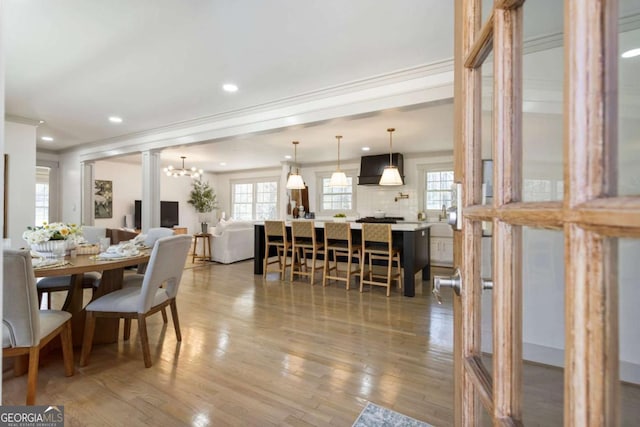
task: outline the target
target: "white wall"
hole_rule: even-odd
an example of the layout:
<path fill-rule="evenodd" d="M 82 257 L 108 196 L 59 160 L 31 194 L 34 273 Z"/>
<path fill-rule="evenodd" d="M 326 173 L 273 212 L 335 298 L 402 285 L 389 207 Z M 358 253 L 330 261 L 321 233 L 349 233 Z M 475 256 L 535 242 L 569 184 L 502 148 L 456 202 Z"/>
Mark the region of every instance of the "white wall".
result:
<path fill-rule="evenodd" d="M 140 165 L 104 160 L 95 163 L 94 177 L 98 180 L 111 180 L 113 192 L 113 217 L 109 219 L 95 219 L 95 225 L 110 228 L 120 228 L 124 226 L 124 216 L 130 214 L 133 218 L 135 200 L 142 200 L 142 178 Z M 179 201 L 179 226 L 188 228 L 189 233 L 200 232 L 200 218 L 192 206 L 187 203 L 192 186 L 191 179 L 182 177 L 178 178 L 168 177 L 162 173 L 160 183 L 160 200 L 165 201 Z M 215 179 L 211 174 L 205 174 L 204 180 L 210 182 Z M 216 213 L 212 213 L 204 216 L 205 220 L 212 221 Z"/>
<path fill-rule="evenodd" d="M 61 220 L 67 222 L 81 223 L 81 188 L 82 190 L 81 178 L 80 159 L 78 155 L 74 153 L 68 153 L 60 156 L 60 168 L 59 181 L 60 185 L 59 200 L 61 215 Z"/>
<path fill-rule="evenodd" d="M 8 166 L 8 180 L 5 184 L 8 188 L 8 213 L 7 223 L 8 227 L 8 234 L 13 248 L 25 247 L 27 243 L 22 240 L 22 235 L 28 226 L 35 226 L 35 179 L 36 157 L 36 126 L 5 121 L 5 153 L 9 155 Z"/>
<path fill-rule="evenodd" d="M 108 180 L 112 181 L 113 202 L 113 214 L 112 218 L 98 219 L 94 220 L 95 226 L 110 228 L 120 228 L 124 226 L 124 215 L 129 214 L 134 215 L 134 200 L 141 199 L 142 191 L 142 185 L 141 166 L 139 165 L 109 161 L 96 161 L 94 171 L 94 178 L 97 180 Z"/>

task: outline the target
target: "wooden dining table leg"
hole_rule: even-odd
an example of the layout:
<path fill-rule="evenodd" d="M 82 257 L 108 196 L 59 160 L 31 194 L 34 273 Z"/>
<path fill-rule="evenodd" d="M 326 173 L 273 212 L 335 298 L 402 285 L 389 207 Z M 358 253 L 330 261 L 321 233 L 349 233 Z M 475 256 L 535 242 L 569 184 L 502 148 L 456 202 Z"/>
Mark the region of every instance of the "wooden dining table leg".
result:
<path fill-rule="evenodd" d="M 99 317 L 96 321 L 93 343 L 95 344 L 114 343 L 118 341 L 119 326 L 120 318 L 115 318 Z M 108 270 L 103 271 L 100 285 L 93 294 L 93 300 L 114 291 L 122 288 L 124 268 Z"/>
<path fill-rule="evenodd" d="M 84 334 L 86 313 L 84 309 L 82 284 L 83 278 L 83 274 L 74 274 L 71 279 L 71 287 L 62 309 L 72 314 L 72 333 L 74 346 L 81 346 Z M 118 341 L 119 323 L 119 319 L 115 318 L 97 318 L 93 344 L 114 343 Z M 94 291 L 92 300 L 118 289 L 122 289 L 122 281 L 124 269 L 119 269 L 107 270 L 103 271 L 99 287 Z"/>

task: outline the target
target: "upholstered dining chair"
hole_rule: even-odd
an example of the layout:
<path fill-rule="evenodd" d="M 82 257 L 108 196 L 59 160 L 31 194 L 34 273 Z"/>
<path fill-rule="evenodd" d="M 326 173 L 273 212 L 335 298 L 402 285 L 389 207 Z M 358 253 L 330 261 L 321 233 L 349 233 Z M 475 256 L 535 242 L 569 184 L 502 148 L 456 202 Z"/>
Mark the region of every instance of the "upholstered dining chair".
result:
<path fill-rule="evenodd" d="M 47 293 L 47 308 L 51 309 L 51 294 L 54 292 L 69 291 L 71 284 L 71 276 L 67 275 L 63 276 L 52 276 L 39 279 L 37 283 L 38 300 L 40 304 L 43 294 Z M 86 226 L 82 226 L 82 235 L 87 243 L 94 244 L 99 243 L 100 239 L 106 237 L 107 229 L 104 227 Z M 94 291 L 100 285 L 101 274 L 98 272 L 88 272 L 83 275 L 82 288 Z"/>
<path fill-rule="evenodd" d="M 169 228 L 161 227 L 154 228 L 150 228 L 147 232 L 144 242 L 144 246 L 152 248 L 157 240 L 161 238 L 170 236 L 174 234 L 174 230 Z M 138 265 L 137 273 L 141 275 L 145 273 L 147 267 L 146 263 Z M 167 315 L 165 313 L 163 310 L 163 317 Z"/>
<path fill-rule="evenodd" d="M 39 310 L 35 280 L 30 253 L 26 251 L 5 250 L 3 257 L 3 324 L 2 329 L 3 357 L 12 357 L 25 355 L 29 356 L 27 380 L 26 404 L 31 405 L 35 404 L 38 374 L 39 358 L 40 349 L 58 335 L 61 337 L 65 376 L 72 376 L 74 372 L 71 326 L 71 314 L 65 311 L 51 310 Z"/>
<path fill-rule="evenodd" d="M 310 277 L 310 284 L 313 285 L 316 271 L 323 271 L 323 268 L 317 264 L 317 255 L 323 251 L 323 242 L 317 242 L 314 221 L 304 220 L 300 220 L 291 222 L 292 240 L 292 264 L 290 274 L 290 279 L 293 283 L 294 275 L 305 275 Z M 308 263 L 309 259 L 311 263 L 309 267 Z"/>
<path fill-rule="evenodd" d="M 170 228 L 160 227 L 151 228 L 147 231 L 145 240 L 144 245 L 148 247 L 153 247 L 156 241 L 161 238 L 170 236 L 174 235 L 174 230 Z"/>
<path fill-rule="evenodd" d="M 277 263 L 280 274 L 280 279 L 284 281 L 286 268 L 292 264 L 286 262 L 291 249 L 291 247 L 287 235 L 284 221 L 271 221 L 267 220 L 264 222 L 265 236 L 265 253 L 263 271 L 263 277 L 267 277 L 268 267 L 271 264 Z M 272 247 L 276 249 L 277 259 L 269 261 L 269 252 Z"/>
<path fill-rule="evenodd" d="M 387 287 L 386 296 L 390 296 L 391 283 L 396 278 L 400 289 L 402 280 L 402 274 L 400 260 L 400 253 L 398 249 L 393 247 L 391 224 L 362 223 L 362 251 L 360 279 L 360 292 L 363 292 L 363 288 L 365 284 L 383 286 Z M 374 273 L 373 266 L 373 260 L 384 260 L 386 263 L 386 274 Z M 368 256 L 368 270 L 365 269 L 365 260 Z M 393 263 L 396 262 L 396 271 L 393 273 Z"/>
<path fill-rule="evenodd" d="M 82 235 L 85 241 L 90 244 L 98 244 L 101 238 L 105 238 L 107 233 L 107 227 L 86 226 L 82 226 L 81 231 L 82 229 Z"/>
<path fill-rule="evenodd" d="M 146 325 L 146 318 L 168 306 L 171 310 L 177 341 L 181 341 L 181 335 L 177 311 L 176 298 L 188 252 L 191 245 L 191 235 L 176 235 L 158 239 L 154 244 L 146 271 L 141 286 L 128 286 L 97 298 L 86 306 L 86 322 L 80 361 L 80 366 L 87 366 L 92 345 L 96 317 L 113 317 L 125 319 L 125 334 L 133 318 L 138 320 L 138 329 L 145 367 L 150 368 L 152 364 Z"/>
<path fill-rule="evenodd" d="M 342 281 L 346 282 L 346 290 L 350 289 L 351 276 L 360 272 L 360 261 L 361 245 L 353 245 L 353 242 L 350 224 L 345 222 L 341 223 L 325 222 L 324 227 L 324 247 L 326 254 L 324 260 L 323 286 L 326 286 L 328 280 Z M 346 258 L 347 267 L 344 276 L 341 275 L 342 271 L 339 268 L 339 257 Z M 353 265 L 352 261 L 354 257 L 358 259 L 358 263 Z M 333 258 L 333 265 L 331 265 L 331 258 Z"/>

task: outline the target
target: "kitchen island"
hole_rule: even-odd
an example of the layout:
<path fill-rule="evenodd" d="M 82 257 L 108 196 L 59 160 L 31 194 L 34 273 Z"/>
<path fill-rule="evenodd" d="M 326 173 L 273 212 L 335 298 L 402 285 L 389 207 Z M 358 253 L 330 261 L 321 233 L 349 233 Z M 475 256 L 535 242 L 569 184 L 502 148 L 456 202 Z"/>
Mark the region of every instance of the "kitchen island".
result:
<path fill-rule="evenodd" d="M 401 250 L 401 264 L 404 270 L 403 287 L 405 297 L 415 297 L 415 274 L 422 270 L 422 280 L 430 280 L 429 248 L 430 230 L 430 223 L 404 222 L 402 223 L 391 224 L 393 244 Z M 263 275 L 263 265 L 265 253 L 264 223 L 257 223 L 254 227 L 255 236 L 254 241 L 254 274 Z M 350 224 L 354 241 L 360 242 L 362 223 L 351 222 Z M 324 241 L 324 221 L 316 220 L 314 224 L 318 241 Z M 287 230 L 290 234 L 290 222 L 286 222 Z"/>

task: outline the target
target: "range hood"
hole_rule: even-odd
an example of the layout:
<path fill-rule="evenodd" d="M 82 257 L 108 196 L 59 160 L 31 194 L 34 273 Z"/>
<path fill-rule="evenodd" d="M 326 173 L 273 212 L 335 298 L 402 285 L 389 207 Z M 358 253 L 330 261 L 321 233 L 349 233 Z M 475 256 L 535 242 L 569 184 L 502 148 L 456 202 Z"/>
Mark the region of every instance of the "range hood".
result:
<path fill-rule="evenodd" d="M 389 165 L 389 155 L 386 154 L 379 155 L 365 156 L 361 157 L 360 175 L 358 178 L 358 185 L 379 185 L 379 182 L 385 167 Z M 404 185 L 403 160 L 403 155 L 400 153 L 392 153 L 392 159 L 393 165 L 397 167 Z"/>

